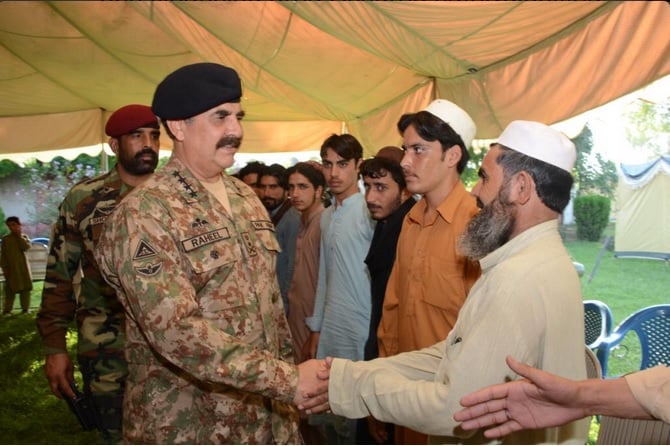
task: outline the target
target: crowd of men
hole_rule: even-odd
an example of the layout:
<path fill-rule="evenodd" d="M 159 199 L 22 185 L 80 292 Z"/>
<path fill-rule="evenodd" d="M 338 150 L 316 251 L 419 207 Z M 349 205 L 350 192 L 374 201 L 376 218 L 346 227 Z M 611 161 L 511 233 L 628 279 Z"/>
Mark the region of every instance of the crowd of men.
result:
<path fill-rule="evenodd" d="M 77 358 L 94 423 L 106 443 L 423 444 L 430 442 L 482 442 L 499 432 L 481 430 L 491 419 L 477 419 L 478 411 L 458 412 L 483 400 L 467 394 L 517 378 L 520 372 L 505 365 L 509 355 L 540 369 L 573 380 L 585 379 L 583 309 L 579 280 L 558 233 L 558 219 L 570 197 L 576 149 L 567 137 L 543 124 L 530 121 L 512 121 L 486 153 L 476 186 L 469 193 L 460 179 L 477 125 L 458 105 L 441 99 L 399 117 L 397 128 L 403 147 L 383 147 L 366 160 L 362 145 L 352 134 L 331 135 L 320 145 L 320 161 L 301 162 L 288 167 L 253 161 L 233 175 L 227 174 L 243 141 L 242 81 L 234 69 L 214 63 L 197 63 L 176 69 L 157 86 L 151 106 L 132 104 L 113 112 L 105 129 L 118 162 L 111 172 L 75 185 L 63 200 L 54 229 L 38 325 L 46 350 L 46 376 L 54 395 L 74 399 L 74 368 L 65 345 L 66 328 L 76 319 L 78 334 Z M 575 416 L 561 423 L 502 430 L 510 443 L 584 442 L 588 421 Z M 161 127 L 174 144 L 169 162 L 156 171 Z"/>

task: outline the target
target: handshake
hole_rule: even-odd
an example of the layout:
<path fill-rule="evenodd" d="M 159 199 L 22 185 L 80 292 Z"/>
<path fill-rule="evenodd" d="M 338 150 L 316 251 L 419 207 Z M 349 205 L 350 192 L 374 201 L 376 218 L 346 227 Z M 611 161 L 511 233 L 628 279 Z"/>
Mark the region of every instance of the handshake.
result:
<path fill-rule="evenodd" d="M 314 414 L 329 411 L 328 389 L 330 369 L 333 359 L 331 356 L 324 359 L 310 359 L 298 365 L 299 374 L 297 391 L 294 398 L 293 403 L 304 415 Z"/>

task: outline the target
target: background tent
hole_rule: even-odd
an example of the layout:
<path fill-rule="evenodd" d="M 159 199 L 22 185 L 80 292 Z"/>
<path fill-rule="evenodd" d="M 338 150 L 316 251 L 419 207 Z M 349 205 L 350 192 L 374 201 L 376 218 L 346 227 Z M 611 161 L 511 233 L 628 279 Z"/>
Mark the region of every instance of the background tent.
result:
<path fill-rule="evenodd" d="M 618 209 L 615 233 L 615 257 L 635 257 L 654 258 L 670 260 L 670 156 L 663 156 L 653 161 L 638 165 L 620 165 L 620 179 L 617 192 L 617 205 Z"/>
<path fill-rule="evenodd" d="M 244 89 L 243 105 L 246 110 L 244 152 L 315 150 L 329 134 L 347 131 L 358 137 L 369 155 L 384 145 L 401 142 L 394 126 L 402 113 L 421 109 L 437 96 L 457 102 L 473 116 L 478 126 L 477 138 L 495 138 L 512 119 L 532 119 L 550 123 L 561 121 L 643 87 L 670 72 L 670 5 L 666 2 L 576 2 L 479 1 L 475 2 L 331 1 L 194 2 L 188 1 L 1 1 L 0 6 L 0 154 L 96 145 L 106 140 L 102 127 L 110 112 L 127 103 L 150 103 L 156 84 L 177 67 L 199 61 L 214 61 L 234 67 L 241 73 Z"/>

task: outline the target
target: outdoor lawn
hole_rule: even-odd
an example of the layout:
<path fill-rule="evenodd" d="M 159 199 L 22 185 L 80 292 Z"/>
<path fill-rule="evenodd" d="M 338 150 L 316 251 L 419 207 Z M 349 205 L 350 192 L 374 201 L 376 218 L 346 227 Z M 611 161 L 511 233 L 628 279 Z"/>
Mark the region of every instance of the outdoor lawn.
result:
<path fill-rule="evenodd" d="M 42 283 L 37 281 L 32 298 L 33 313 L 26 315 L 19 314 L 17 301 L 13 315 L 0 318 L 0 405 L 0 444 L 90 444 L 98 442 L 95 432 L 83 432 L 64 402 L 51 395 L 44 376 L 41 345 L 35 330 L 34 312 L 39 306 Z M 584 298 L 601 300 L 609 305 L 613 312 L 615 326 L 631 313 L 646 306 L 670 302 L 670 264 L 664 261 L 632 259 L 615 259 L 612 251 L 606 249 L 598 269 L 590 283 L 588 283 L 602 247 L 601 243 L 572 241 L 568 231 L 566 245 L 574 260 L 585 265 L 585 273 L 581 279 Z M 613 357 L 610 361 L 610 374 L 620 374 L 637 369 L 636 359 L 639 349 L 632 340 L 628 344 L 629 350 L 624 358 Z M 598 424 L 594 423 L 590 442 L 595 439 Z M 75 335 L 70 335 L 69 346 L 74 347 Z"/>

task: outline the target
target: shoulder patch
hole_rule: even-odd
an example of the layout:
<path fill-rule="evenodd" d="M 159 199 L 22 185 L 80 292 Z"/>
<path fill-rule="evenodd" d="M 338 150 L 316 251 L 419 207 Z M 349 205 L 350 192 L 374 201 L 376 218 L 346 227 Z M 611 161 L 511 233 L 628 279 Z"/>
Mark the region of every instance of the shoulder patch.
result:
<path fill-rule="evenodd" d="M 147 264 L 140 267 L 135 267 L 135 269 L 138 273 L 146 276 L 150 276 L 154 275 L 161 270 L 162 266 L 162 262 L 158 262 L 160 263 L 152 264 Z"/>
<path fill-rule="evenodd" d="M 146 258 L 151 257 L 157 255 L 156 250 L 147 242 L 141 239 L 133 257 L 133 260 L 137 260 Z"/>

